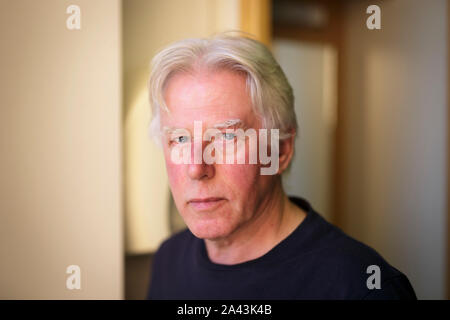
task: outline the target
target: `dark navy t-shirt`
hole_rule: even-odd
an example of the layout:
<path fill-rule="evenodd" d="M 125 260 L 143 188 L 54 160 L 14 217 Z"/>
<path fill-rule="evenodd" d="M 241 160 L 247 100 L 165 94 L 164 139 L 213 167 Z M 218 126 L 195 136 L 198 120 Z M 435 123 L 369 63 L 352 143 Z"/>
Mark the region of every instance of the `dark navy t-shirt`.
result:
<path fill-rule="evenodd" d="M 196 237 L 188 230 L 180 232 L 164 242 L 155 255 L 150 287 L 148 293 L 148 299 L 417 299 L 414 291 L 406 276 L 386 262 L 376 251 L 346 235 L 341 230 L 329 223 L 316 212 L 305 199 L 298 198 L 290 198 L 293 202 L 304 210 L 307 215 L 301 224 L 286 238 L 264 255 L 256 259 L 233 265 L 214 264 L 208 257 L 204 241 Z M 374 288 L 378 274 L 380 289 Z"/>

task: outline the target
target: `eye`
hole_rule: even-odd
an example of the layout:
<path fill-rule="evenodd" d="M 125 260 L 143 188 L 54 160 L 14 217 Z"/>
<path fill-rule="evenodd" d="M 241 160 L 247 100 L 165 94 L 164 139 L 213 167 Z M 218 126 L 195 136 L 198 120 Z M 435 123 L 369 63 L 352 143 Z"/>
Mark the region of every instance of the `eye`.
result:
<path fill-rule="evenodd" d="M 178 136 L 174 138 L 173 137 L 172 142 L 177 143 L 184 143 L 188 142 L 189 138 L 188 136 Z"/>
<path fill-rule="evenodd" d="M 233 140 L 236 136 L 236 134 L 234 133 L 230 133 L 226 132 L 228 133 L 223 133 L 223 138 L 226 140 Z"/>

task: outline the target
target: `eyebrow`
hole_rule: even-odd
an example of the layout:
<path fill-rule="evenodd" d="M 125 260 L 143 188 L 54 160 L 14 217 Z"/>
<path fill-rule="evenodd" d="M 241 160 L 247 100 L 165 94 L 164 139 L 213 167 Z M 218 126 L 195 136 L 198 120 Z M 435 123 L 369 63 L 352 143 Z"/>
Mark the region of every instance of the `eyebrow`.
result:
<path fill-rule="evenodd" d="M 227 128 L 235 126 L 241 127 L 244 125 L 243 124 L 242 120 L 238 119 L 228 119 L 223 122 L 215 124 L 213 127 L 219 129 L 223 128 Z M 188 129 L 184 128 L 177 128 L 165 126 L 163 128 L 163 133 L 166 134 L 171 134 L 179 131 L 184 132 L 189 131 Z"/>
<path fill-rule="evenodd" d="M 166 134 L 178 133 L 176 132 L 180 131 L 180 133 L 185 133 L 186 131 L 189 132 L 187 129 L 183 128 L 176 128 L 164 126 L 163 129 L 163 133 Z"/>
<path fill-rule="evenodd" d="M 242 121 L 239 119 L 229 119 L 224 122 L 215 124 L 214 127 L 215 128 L 226 128 L 236 126 L 240 126 L 242 125 Z"/>

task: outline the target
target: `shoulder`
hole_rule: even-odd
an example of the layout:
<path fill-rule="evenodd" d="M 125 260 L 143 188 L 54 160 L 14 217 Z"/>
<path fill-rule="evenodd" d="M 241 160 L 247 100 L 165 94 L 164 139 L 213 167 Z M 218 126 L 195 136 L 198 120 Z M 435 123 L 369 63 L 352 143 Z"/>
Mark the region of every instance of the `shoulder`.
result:
<path fill-rule="evenodd" d="M 341 229 L 325 220 L 305 199 L 292 197 L 292 201 L 308 213 L 306 224 L 296 238 L 300 242 L 297 252 L 304 253 L 296 258 L 301 267 L 309 263 L 310 273 L 315 276 L 315 280 L 322 285 L 321 292 L 326 292 L 325 296 L 339 299 L 416 299 L 414 291 L 406 276 L 386 261 L 376 250 L 344 233 Z"/>
<path fill-rule="evenodd" d="M 329 237 L 330 241 L 322 246 L 319 262 L 323 269 L 324 273 L 328 275 L 330 283 L 334 284 L 333 288 L 337 288 L 337 295 L 347 298 L 358 299 L 416 299 L 415 293 L 407 277 L 400 271 L 391 265 L 373 248 L 351 237 L 335 226 L 330 224 L 328 231 L 334 235 Z"/>

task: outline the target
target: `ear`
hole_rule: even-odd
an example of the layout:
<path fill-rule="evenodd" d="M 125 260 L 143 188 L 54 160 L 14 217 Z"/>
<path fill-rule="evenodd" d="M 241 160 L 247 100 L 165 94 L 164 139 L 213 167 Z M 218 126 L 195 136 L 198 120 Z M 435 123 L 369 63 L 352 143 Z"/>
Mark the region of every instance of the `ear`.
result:
<path fill-rule="evenodd" d="M 286 139 L 280 140 L 279 147 L 279 167 L 278 174 L 282 174 L 286 169 L 291 161 L 294 153 L 295 143 L 296 129 L 292 129 L 288 131 L 291 135 L 287 138 Z"/>

